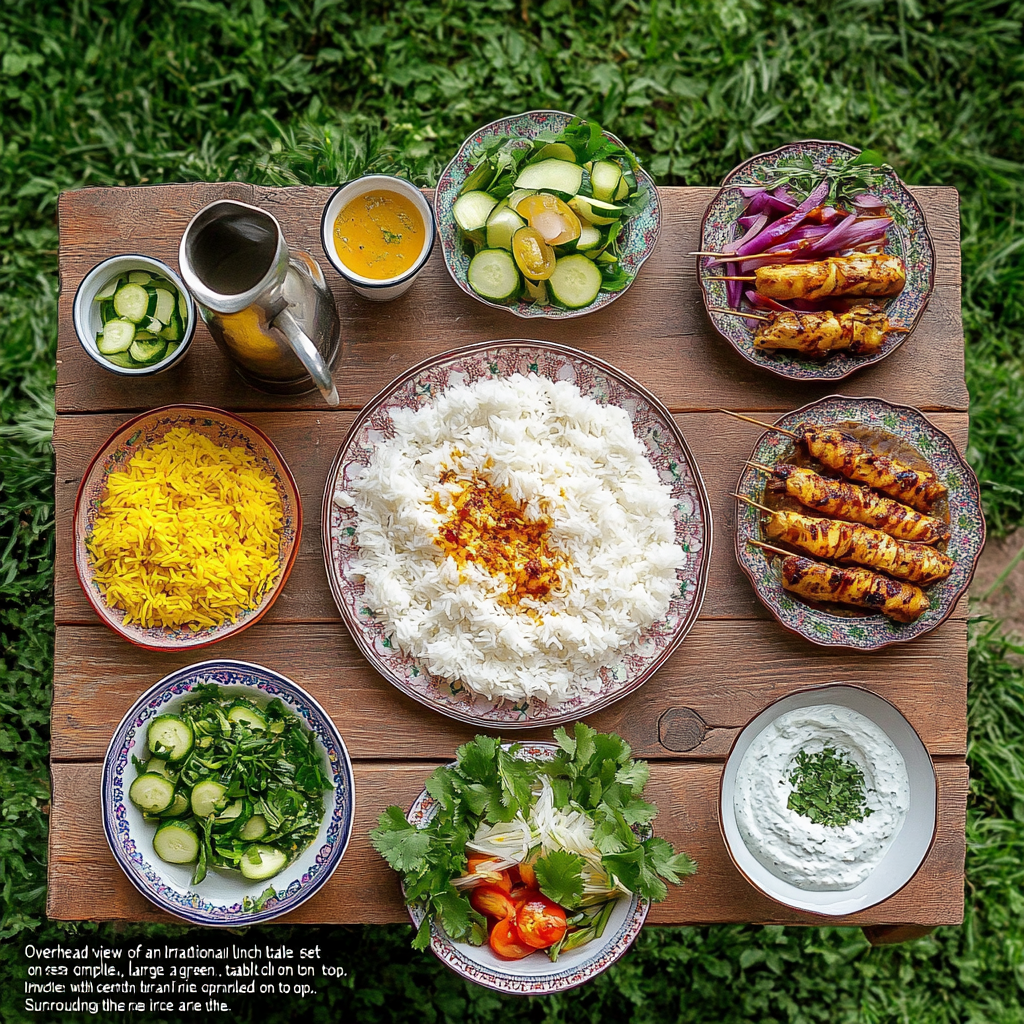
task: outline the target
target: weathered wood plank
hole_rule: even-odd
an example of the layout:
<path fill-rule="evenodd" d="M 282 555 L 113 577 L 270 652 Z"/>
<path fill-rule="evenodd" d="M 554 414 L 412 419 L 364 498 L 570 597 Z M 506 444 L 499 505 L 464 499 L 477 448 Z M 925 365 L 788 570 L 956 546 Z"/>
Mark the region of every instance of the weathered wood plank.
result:
<path fill-rule="evenodd" d="M 285 588 L 264 621 L 268 623 L 340 621 L 324 570 L 321 542 L 321 503 L 328 471 L 352 421 L 351 412 L 253 412 L 247 417 L 274 440 L 296 478 L 303 504 L 304 530 L 296 563 Z M 730 496 L 761 429 L 716 412 L 676 414 L 676 419 L 701 471 L 713 508 L 714 536 L 709 585 L 701 616 L 708 618 L 770 618 L 744 574 L 739 570 L 734 557 L 735 501 Z M 88 416 L 59 416 L 54 442 L 57 457 L 56 518 L 57 525 L 56 614 L 58 623 L 93 623 L 99 621 L 82 591 L 73 567 L 72 542 L 73 514 L 78 485 L 94 454 L 111 434 L 130 415 L 100 414 Z M 967 417 L 961 413 L 933 413 L 930 418 L 964 450 L 967 442 Z M 763 410 L 760 415 L 770 423 L 778 414 Z M 956 613 L 966 615 L 966 603 Z"/>
<path fill-rule="evenodd" d="M 652 909 L 651 924 L 755 922 L 798 924 L 826 924 L 822 918 L 787 910 L 757 892 L 741 877 L 728 856 L 718 825 L 717 804 L 721 764 L 655 764 L 647 792 L 661 810 L 655 831 L 698 860 L 699 872 Z M 107 847 L 100 819 L 99 787 L 100 765 L 53 765 L 54 796 L 50 830 L 50 876 L 48 916 L 63 920 L 173 920 L 155 908 L 129 884 Z M 378 923 L 407 921 L 396 876 L 370 846 L 368 835 L 382 809 L 393 802 L 406 808 L 421 788 L 432 765 L 355 763 L 357 806 L 353 838 L 341 865 L 322 891 L 280 923 Z M 920 871 L 902 891 L 876 907 L 848 917 L 827 919 L 827 923 L 859 925 L 953 925 L 962 921 L 965 805 L 968 771 L 962 760 L 935 763 L 940 787 L 937 839 Z"/>
<path fill-rule="evenodd" d="M 784 382 L 746 363 L 710 329 L 701 301 L 690 251 L 697 247 L 700 220 L 715 188 L 661 188 L 664 219 L 662 238 L 634 285 L 615 304 L 584 319 L 524 322 L 463 295 L 448 278 L 438 246 L 409 294 L 382 305 L 358 298 L 333 271 L 323 253 L 319 235 L 320 214 L 330 188 L 270 188 L 241 184 L 195 184 L 68 191 L 60 196 L 60 277 L 57 409 L 60 413 L 148 408 L 189 397 L 196 402 L 234 409 L 324 408 L 318 395 L 285 398 L 263 395 L 241 383 L 201 323 L 190 353 L 180 366 L 156 376 L 131 381 L 100 371 L 76 341 L 71 315 L 74 292 L 89 269 L 102 258 L 122 252 L 144 252 L 177 267 L 177 246 L 190 217 L 216 198 L 237 198 L 269 209 L 280 221 L 290 245 L 310 251 L 325 269 L 338 304 L 346 350 L 337 375 L 346 407 L 359 408 L 403 368 L 429 355 L 480 340 L 525 337 L 571 344 L 610 361 L 655 391 L 674 411 L 728 407 L 787 409 L 837 390 L 834 386 Z M 913 336 L 890 358 L 864 370 L 841 388 L 847 393 L 894 395 L 920 408 L 967 410 L 968 397 L 963 378 L 963 338 L 960 310 L 959 228 L 957 194 L 951 187 L 917 188 L 935 242 L 937 274 L 929 306 Z"/>
<path fill-rule="evenodd" d="M 647 684 L 625 699 L 587 719 L 597 729 L 620 732 L 644 758 L 724 758 L 740 728 L 769 704 L 793 690 L 828 683 L 862 684 L 894 703 L 918 730 L 932 755 L 963 755 L 966 750 L 966 622 L 953 619 L 922 638 L 877 655 L 813 647 L 770 621 L 700 621 L 680 648 Z M 57 631 L 52 729 L 52 759 L 86 761 L 102 758 L 114 729 L 135 699 L 165 674 L 208 657 L 236 658 L 267 666 L 293 679 L 320 701 L 336 723 L 356 759 L 400 759 L 445 758 L 480 729 L 450 720 L 406 697 L 369 666 L 341 624 L 311 624 L 300 628 L 264 624 L 224 641 L 211 651 L 162 654 L 137 650 L 103 626 L 61 626 Z M 550 738 L 550 728 L 535 732 L 539 738 Z"/>

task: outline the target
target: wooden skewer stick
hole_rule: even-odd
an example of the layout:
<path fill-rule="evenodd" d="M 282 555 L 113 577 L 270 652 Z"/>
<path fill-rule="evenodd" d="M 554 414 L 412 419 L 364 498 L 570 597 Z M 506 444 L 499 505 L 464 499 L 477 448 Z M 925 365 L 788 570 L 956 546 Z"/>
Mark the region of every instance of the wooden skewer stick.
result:
<path fill-rule="evenodd" d="M 708 307 L 710 311 L 740 317 L 759 320 L 769 322 L 773 320 L 772 317 L 735 310 L 716 307 Z"/>
<path fill-rule="evenodd" d="M 692 251 L 686 254 L 689 256 L 703 256 L 721 258 L 735 257 L 736 254 L 705 251 Z"/>
<path fill-rule="evenodd" d="M 708 275 L 706 279 L 711 280 L 738 281 L 749 282 L 756 281 L 756 275 L 737 276 L 717 275 Z"/>
<path fill-rule="evenodd" d="M 775 516 L 775 511 L 765 506 L 754 501 L 748 497 L 736 493 L 732 493 L 732 496 L 740 501 L 771 515 Z"/>
<path fill-rule="evenodd" d="M 799 439 L 800 435 L 793 431 L 763 422 L 752 418 L 720 407 L 717 411 L 741 420 L 755 424 L 769 430 L 782 433 L 795 439 Z"/>
<path fill-rule="evenodd" d="M 790 558 L 795 553 L 752 539 L 748 539 L 747 543 Z"/>
<path fill-rule="evenodd" d="M 774 468 L 750 461 L 746 461 L 746 465 L 769 474 L 774 475 L 776 471 Z"/>

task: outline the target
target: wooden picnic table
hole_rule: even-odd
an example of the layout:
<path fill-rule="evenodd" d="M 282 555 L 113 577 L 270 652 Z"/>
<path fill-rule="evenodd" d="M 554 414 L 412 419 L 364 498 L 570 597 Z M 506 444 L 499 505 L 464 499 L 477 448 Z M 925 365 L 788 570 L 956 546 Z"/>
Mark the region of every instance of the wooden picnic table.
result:
<path fill-rule="evenodd" d="M 56 641 L 51 760 L 52 778 L 48 914 L 62 920 L 170 921 L 130 885 L 107 847 L 101 824 L 99 787 L 102 758 L 118 721 L 143 691 L 173 669 L 214 656 L 249 660 L 281 672 L 308 690 L 332 715 L 354 760 L 357 816 L 351 846 L 328 885 L 282 922 L 343 923 L 407 921 L 396 875 L 372 849 L 367 835 L 386 804 L 411 804 L 429 772 L 476 732 L 405 697 L 375 672 L 356 649 L 330 594 L 321 552 L 320 510 L 328 469 L 357 411 L 400 372 L 427 356 L 481 340 L 526 338 L 569 344 L 615 364 L 657 395 L 672 411 L 704 476 L 714 512 L 714 547 L 706 598 L 697 625 L 666 665 L 642 689 L 587 719 L 597 729 L 619 731 L 652 766 L 649 793 L 660 809 L 655 829 L 697 860 L 700 872 L 651 911 L 651 924 L 747 922 L 813 924 L 826 920 L 777 906 L 742 878 L 727 854 L 718 824 L 717 791 L 725 757 L 739 730 L 770 703 L 795 689 L 830 682 L 859 684 L 892 701 L 917 729 L 935 763 L 939 794 L 937 838 L 919 872 L 901 892 L 874 908 L 829 922 L 866 926 L 873 941 L 889 941 L 962 920 L 965 843 L 967 600 L 946 623 L 916 641 L 869 653 L 821 648 L 787 632 L 771 618 L 734 562 L 732 491 L 760 429 L 716 412 L 722 406 L 769 419 L 831 393 L 879 397 L 919 407 L 964 450 L 969 430 L 961 313 L 958 201 L 954 188 L 915 188 L 934 238 L 937 270 L 932 299 L 916 331 L 891 357 L 836 385 L 788 383 L 745 363 L 709 327 L 688 252 L 698 247 L 700 219 L 715 189 L 661 188 L 665 224 L 659 244 L 631 289 L 605 310 L 580 319 L 522 321 L 461 294 L 448 276 L 438 247 L 410 293 L 382 305 L 360 299 L 333 273 L 321 247 L 318 222 L 331 189 L 200 183 L 66 192 L 60 197 L 60 278 L 56 450 Z M 287 460 L 302 493 L 305 525 L 296 565 L 279 600 L 259 624 L 200 652 L 160 654 L 137 649 L 101 624 L 82 593 L 73 567 L 72 524 L 77 486 L 92 456 L 117 426 L 143 410 L 170 403 L 201 403 L 235 411 L 267 432 Z M 335 372 L 343 407 L 329 410 L 316 392 L 300 397 L 267 396 L 243 384 L 201 323 L 184 363 L 156 377 L 128 380 L 101 369 L 81 350 L 72 325 L 72 302 L 79 283 L 95 262 L 121 252 L 145 253 L 177 267 L 178 242 L 193 213 L 219 198 L 234 198 L 268 209 L 280 220 L 289 244 L 315 254 L 329 278 L 341 316 L 344 350 Z M 550 738 L 550 728 L 516 733 L 516 738 Z"/>

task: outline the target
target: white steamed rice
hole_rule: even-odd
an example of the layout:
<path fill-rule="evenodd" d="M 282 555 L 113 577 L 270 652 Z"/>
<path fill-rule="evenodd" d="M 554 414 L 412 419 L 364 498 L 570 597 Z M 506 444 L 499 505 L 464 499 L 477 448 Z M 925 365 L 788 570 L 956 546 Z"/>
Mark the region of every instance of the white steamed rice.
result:
<path fill-rule="evenodd" d="M 664 616 L 678 587 L 676 572 L 686 557 L 674 540 L 671 493 L 648 460 L 624 409 L 597 404 L 568 382 L 517 374 L 449 388 L 428 407 L 392 411 L 395 436 L 375 448 L 370 465 L 334 500 L 356 509 L 359 556 L 353 568 L 365 578 L 365 602 L 383 621 L 399 647 L 437 676 L 459 681 L 490 700 L 540 700 L 552 705 L 599 687 L 598 669 L 616 661 L 646 627 Z M 469 561 L 460 569 L 434 540 L 448 513 L 439 513 L 432 502 L 440 494 L 442 506 L 475 473 L 523 503 L 528 517 L 552 521 L 548 543 L 566 559 L 560 571 L 561 584 L 542 599 L 500 603 L 508 581 Z M 448 486 L 439 482 L 443 471 L 455 469 L 458 480 Z"/>

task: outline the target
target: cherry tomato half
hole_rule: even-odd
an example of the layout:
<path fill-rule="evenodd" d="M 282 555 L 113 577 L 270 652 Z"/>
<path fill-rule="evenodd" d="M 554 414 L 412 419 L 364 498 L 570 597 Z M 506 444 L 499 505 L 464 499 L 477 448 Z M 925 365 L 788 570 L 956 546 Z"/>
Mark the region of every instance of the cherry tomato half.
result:
<path fill-rule="evenodd" d="M 531 862 L 524 862 L 519 865 L 519 871 L 520 877 L 523 883 L 530 888 L 536 888 L 537 884 L 535 871 Z"/>
<path fill-rule="evenodd" d="M 578 239 L 582 230 L 579 218 L 569 206 L 555 196 L 545 193 L 536 193 L 521 200 L 516 209 L 517 213 L 526 218 L 528 224 L 539 231 L 544 240 L 550 245 L 558 245 Z"/>
<path fill-rule="evenodd" d="M 555 256 L 554 251 L 537 229 L 530 227 L 523 227 L 516 230 L 512 238 L 512 250 L 515 261 L 520 271 L 528 278 L 534 281 L 545 280 L 551 277 L 555 267 Z"/>
<path fill-rule="evenodd" d="M 493 951 L 500 957 L 511 960 L 516 960 L 524 958 L 534 952 L 535 948 L 521 941 L 516 929 L 514 918 L 510 916 L 497 922 L 492 929 L 490 935 L 490 945 Z"/>
<path fill-rule="evenodd" d="M 491 857 L 477 854 L 473 854 L 468 857 L 467 864 L 467 875 L 480 875 L 484 877 L 488 884 L 496 885 L 508 892 L 511 887 L 511 876 L 507 870 L 496 871 L 491 865 L 496 865 L 500 862 Z"/>
<path fill-rule="evenodd" d="M 472 907 L 480 913 L 492 918 L 502 919 L 515 916 L 516 910 L 516 905 L 502 888 L 496 885 L 484 884 L 473 888 L 470 894 L 470 902 Z"/>
<path fill-rule="evenodd" d="M 522 942 L 535 949 L 546 949 L 562 938 L 566 931 L 566 917 L 564 909 L 539 893 L 521 903 L 516 913 L 516 930 Z"/>

